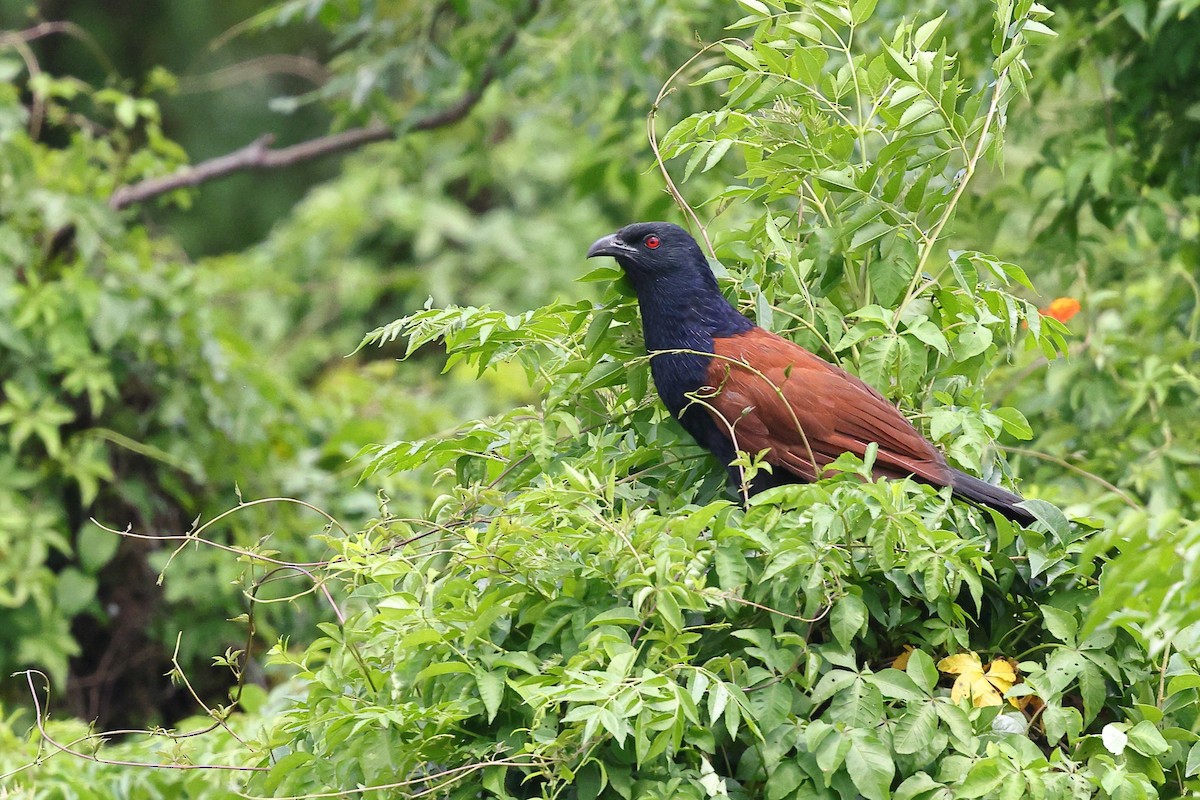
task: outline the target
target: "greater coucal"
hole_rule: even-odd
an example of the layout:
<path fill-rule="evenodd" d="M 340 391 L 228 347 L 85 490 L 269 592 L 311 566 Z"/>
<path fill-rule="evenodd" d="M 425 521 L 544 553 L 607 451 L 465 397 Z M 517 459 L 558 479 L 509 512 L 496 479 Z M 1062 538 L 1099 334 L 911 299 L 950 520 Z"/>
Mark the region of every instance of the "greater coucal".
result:
<path fill-rule="evenodd" d="M 870 442 L 879 445 L 872 470 L 875 477 L 902 478 L 910 476 L 939 488 L 949 486 L 955 496 L 994 508 L 1015 522 L 1033 522 L 1033 516 L 1017 506 L 1022 497 L 950 467 L 937 449 L 922 436 L 894 405 L 863 381 L 792 342 L 755 325 L 726 301 L 698 244 L 685 230 L 669 222 L 634 223 L 593 243 L 586 257 L 614 256 L 636 290 L 654 384 L 666 407 L 698 442 L 728 467 L 735 484 L 740 478 L 732 463 L 737 449 L 755 455 L 763 451 L 773 473 L 759 473 L 749 490 L 756 492 L 779 484 L 814 481 L 829 463 L 846 451 L 862 457 Z"/>

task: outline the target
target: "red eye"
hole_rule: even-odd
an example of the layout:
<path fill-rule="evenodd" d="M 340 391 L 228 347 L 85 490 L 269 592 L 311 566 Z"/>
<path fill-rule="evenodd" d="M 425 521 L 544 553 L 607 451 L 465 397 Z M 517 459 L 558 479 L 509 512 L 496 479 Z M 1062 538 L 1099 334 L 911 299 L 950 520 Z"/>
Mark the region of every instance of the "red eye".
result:
<path fill-rule="evenodd" d="M 643 242 L 645 246 L 651 249 L 657 249 L 661 243 L 660 238 L 652 234 L 645 237 Z"/>

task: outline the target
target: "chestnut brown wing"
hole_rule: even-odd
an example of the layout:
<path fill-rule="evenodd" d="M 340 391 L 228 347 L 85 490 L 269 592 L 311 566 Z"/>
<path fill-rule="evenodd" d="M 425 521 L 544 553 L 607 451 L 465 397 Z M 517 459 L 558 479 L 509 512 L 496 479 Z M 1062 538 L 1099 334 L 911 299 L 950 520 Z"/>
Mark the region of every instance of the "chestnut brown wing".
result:
<path fill-rule="evenodd" d="M 707 375 L 712 392 L 703 400 L 719 427 L 733 438 L 736 449 L 754 454 L 767 449 L 766 461 L 811 482 L 827 464 L 846 451 L 862 456 L 871 441 L 879 444 L 873 472 L 878 476 L 897 478 L 914 475 L 934 485 L 948 485 L 951 473 L 940 453 L 914 428 L 897 408 L 864 382 L 795 344 L 759 327 L 731 337 L 714 339 L 714 354 Z"/>

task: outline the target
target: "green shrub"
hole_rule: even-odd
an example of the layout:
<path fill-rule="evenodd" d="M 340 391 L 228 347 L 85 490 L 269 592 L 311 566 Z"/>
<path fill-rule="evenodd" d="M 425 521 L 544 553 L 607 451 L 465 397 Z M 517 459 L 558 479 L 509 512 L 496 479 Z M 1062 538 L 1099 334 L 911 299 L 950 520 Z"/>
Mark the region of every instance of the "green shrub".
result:
<path fill-rule="evenodd" d="M 296 666 L 311 689 L 265 740 L 283 758 L 252 785 L 260 792 L 290 794 L 363 785 L 451 796 L 660 797 L 811 797 L 1146 796 L 1184 793 L 1193 768 L 1196 671 L 1186 659 L 1157 652 L 1136 629 L 1097 628 L 1087 609 L 1102 601 L 1092 524 L 1034 500 L 1039 522 L 1025 530 L 906 482 L 869 482 L 864 465 L 843 457 L 841 475 L 816 485 L 775 489 L 742 507 L 726 498 L 720 469 L 685 439 L 650 396 L 634 306 L 620 283 L 600 304 L 558 304 L 517 316 L 472 308 L 429 309 L 374 332 L 373 343 L 407 336 L 409 350 L 443 339 L 452 359 L 481 367 L 516 359 L 542 390 L 543 402 L 439 437 L 376 449 L 372 468 L 401 471 L 432 462 L 447 469 L 446 490 L 423 522 L 384 519 L 356 538 L 330 541 L 349 593 L 349 618 L 301 654 L 277 647 L 274 661 Z M 1065 348 L 1064 328 L 1008 289 L 1030 284 L 1020 268 L 980 252 L 945 252 L 941 239 L 970 178 L 987 152 L 998 158 L 1006 103 L 1027 82 L 1026 36 L 1049 36 L 1045 10 L 1028 2 L 997 4 L 993 83 L 974 92 L 930 22 L 902 24 L 875 55 L 848 46 L 874 3 L 768 5 L 743 0 L 752 42 L 723 45 L 730 61 L 704 77 L 728 82 L 728 107 L 686 119 L 663 140 L 666 154 L 688 156 L 684 174 L 738 154 L 747 162 L 744 181 L 715 199 L 741 204 L 741 231 L 716 238 L 728 290 L 761 321 L 849 364 L 921 414 L 927 429 L 965 469 L 1005 472 L 994 439 L 1033 434 L 1019 411 L 985 406 L 984 381 L 997 357 L 1030 348 L 1051 358 Z M 617 271 L 601 266 L 589 278 L 618 279 Z"/>
<path fill-rule="evenodd" d="M 563 798 L 1183 797 L 1200 789 L 1189 477 L 1115 474 L 1108 493 L 1021 459 L 1037 523 L 1025 529 L 907 481 L 870 482 L 867 464 L 844 456 L 838 474 L 815 485 L 780 487 L 743 506 L 724 487 L 724 472 L 664 414 L 650 387 L 635 306 L 617 270 L 593 268 L 586 279 L 605 286 L 600 302 L 555 302 L 521 314 L 484 307 L 432 306 L 373 332 L 369 346 L 403 339 L 408 356 L 443 341 L 451 364 L 511 379 L 517 368 L 536 389 L 538 402 L 451 431 L 373 447 L 368 472 L 410 480 L 437 471 L 433 500 L 422 514 L 385 506 L 363 531 L 320 535 L 333 560 L 305 567 L 337 621 L 320 623 L 321 637 L 281 636 L 267 665 L 272 678 L 289 677 L 268 696 L 255 688 L 237 699 L 246 713 L 230 717 L 240 737 L 200 737 L 195 744 L 152 737 L 99 751 L 135 760 L 212 764 L 217 759 L 259 771 L 205 776 L 86 767 L 92 784 L 209 782 L 255 796 L 374 795 Z M 1141 413 L 1179 425 L 1193 385 L 1182 368 L 1142 373 L 1132 400 L 1113 387 L 1130 385 L 1138 362 L 1159 340 L 1186 362 L 1196 343 L 1195 325 L 1145 341 L 1164 307 L 1188 321 L 1186 279 L 1173 282 L 1161 304 L 1164 275 L 1146 275 L 1092 360 L 1061 369 L 1055 359 L 1069 346 L 1065 326 L 1042 316 L 1012 246 L 995 254 L 949 246 L 974 246 L 992 230 L 969 181 L 1001 155 L 1010 100 L 1024 88 L 1041 89 L 1034 45 L 1051 37 L 1048 10 L 1027 0 L 995 2 L 987 70 L 950 46 L 979 28 L 977 18 L 924 18 L 890 23 L 873 3 L 738 0 L 745 40 L 722 43 L 727 63 L 705 65 L 698 80 L 725 88 L 725 107 L 688 116 L 661 139 L 679 177 L 730 218 L 711 226 L 722 287 L 760 323 L 849 366 L 901 403 L 956 464 L 988 476 L 1007 476 L 1012 439 L 1055 443 L 1053 426 L 1077 410 L 1113 421 L 1118 396 L 1130 440 L 1100 445 L 1101 426 L 1065 425 L 1110 470 L 1150 440 L 1184 463 Z M 1031 400 L 1032 419 L 995 400 L 992 369 L 1016 381 L 1040 368 L 1044 359 L 1090 390 Z M 25 788 L 36 773 L 66 796 L 74 787 L 61 757 L 20 775 Z M 1139 480 L 1154 487 L 1160 507 L 1112 511 Z M 696 176 L 742 173 L 727 189 L 700 192 Z M 1143 204 L 1126 228 L 1135 239 L 1152 216 Z M 1024 196 L 996 194 L 1014 216 Z M 33 745 L 10 742 L 27 764 Z"/>

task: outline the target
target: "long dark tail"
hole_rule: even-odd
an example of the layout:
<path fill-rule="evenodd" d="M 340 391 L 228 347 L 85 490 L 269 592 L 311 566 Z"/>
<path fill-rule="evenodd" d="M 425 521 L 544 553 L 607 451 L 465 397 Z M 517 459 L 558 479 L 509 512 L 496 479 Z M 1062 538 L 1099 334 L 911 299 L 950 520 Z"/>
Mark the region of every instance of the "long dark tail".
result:
<path fill-rule="evenodd" d="M 967 500 L 994 508 L 1009 519 L 1020 524 L 1028 524 L 1034 522 L 1036 517 L 1015 505 L 1023 500 L 1019 495 L 956 470 L 951 470 L 951 487 L 954 494 Z"/>

